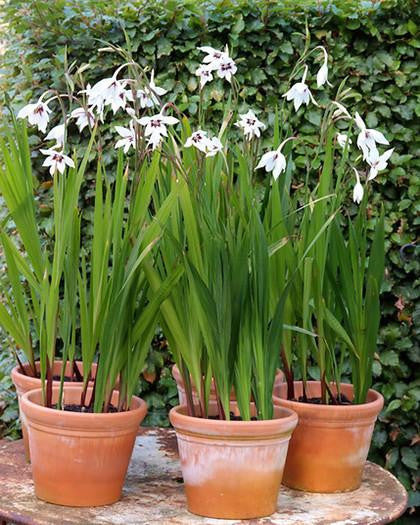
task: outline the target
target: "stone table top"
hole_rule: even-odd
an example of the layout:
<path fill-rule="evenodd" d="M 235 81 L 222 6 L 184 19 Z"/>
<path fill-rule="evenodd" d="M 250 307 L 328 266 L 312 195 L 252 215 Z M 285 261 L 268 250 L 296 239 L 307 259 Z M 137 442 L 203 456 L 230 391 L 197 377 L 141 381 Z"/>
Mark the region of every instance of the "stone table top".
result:
<path fill-rule="evenodd" d="M 407 493 L 395 477 L 378 465 L 367 462 L 364 472 L 362 486 L 356 491 L 340 494 L 310 494 L 282 487 L 278 499 L 278 511 L 270 517 L 257 520 L 219 520 L 198 517 L 187 512 L 174 430 L 151 428 L 143 429 L 137 438 L 121 501 L 113 505 L 93 508 L 70 508 L 42 502 L 34 496 L 30 465 L 25 462 L 22 441 L 0 441 L 0 523 L 12 523 L 26 525 L 208 525 L 223 525 L 245 523 L 256 525 L 299 525 L 304 524 L 369 525 L 390 523 L 403 513 L 407 504 Z"/>

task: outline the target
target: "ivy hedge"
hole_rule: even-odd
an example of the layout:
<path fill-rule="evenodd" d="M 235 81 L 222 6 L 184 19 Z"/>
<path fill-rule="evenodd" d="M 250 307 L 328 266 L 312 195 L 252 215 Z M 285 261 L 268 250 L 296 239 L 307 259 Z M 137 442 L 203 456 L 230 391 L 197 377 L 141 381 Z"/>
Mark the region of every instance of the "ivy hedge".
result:
<path fill-rule="evenodd" d="M 377 178 L 375 201 L 384 203 L 386 214 L 387 277 L 382 296 L 383 319 L 375 368 L 375 388 L 384 394 L 386 402 L 374 435 L 371 458 L 394 472 L 409 491 L 411 507 L 420 504 L 416 483 L 420 442 L 418 416 L 420 396 L 420 379 L 416 371 L 419 367 L 419 249 L 416 243 L 416 228 L 419 224 L 420 108 L 419 47 L 420 6 L 415 0 L 347 1 L 196 0 L 54 0 L 8 0 L 3 9 L 7 29 L 6 48 L 0 71 L 0 89 L 7 93 L 16 109 L 34 99 L 48 87 L 64 90 L 64 69 L 73 61 L 90 66 L 84 73 L 91 83 L 113 72 L 118 62 L 116 55 L 99 50 L 109 42 L 121 46 L 130 46 L 135 59 L 145 66 L 154 65 L 159 84 L 170 91 L 169 98 L 192 117 L 196 114 L 199 97 L 195 72 L 203 55 L 195 48 L 207 44 L 221 49 L 226 43 L 238 66 L 239 102 L 242 108 L 260 110 L 268 123 L 286 88 L 288 75 L 304 43 L 306 22 L 314 45 L 325 45 L 330 55 L 330 81 L 336 86 L 347 76 L 347 86 L 352 88 L 359 112 L 365 116 L 368 127 L 380 128 L 396 148 L 388 170 Z M 139 386 L 151 407 L 150 424 L 167 424 L 167 408 L 176 402 L 176 390 L 168 369 L 170 358 L 163 339 L 158 336 L 150 354 L 147 370 Z M 0 432 L 16 435 L 15 414 L 8 377 L 0 372 Z M 223 84 L 216 80 L 206 92 L 207 119 L 217 125 L 223 112 Z M 291 124 L 310 137 L 320 124 L 320 114 L 313 105 L 302 117 L 293 116 Z M 47 201 L 40 203 L 40 219 L 48 232 L 51 225 L 50 209 Z M 10 360 L 3 346 L 0 350 L 0 371 L 9 368 Z M 302 148 L 295 162 L 305 162 L 305 152 Z M 70 138 L 74 144 L 87 139 L 76 135 Z M 111 147 L 106 160 L 111 166 L 114 159 Z M 92 193 L 88 186 L 85 205 L 89 206 Z M 31 139 L 35 147 L 40 140 L 35 134 Z M 322 102 L 323 93 L 319 90 L 315 96 Z M 111 141 L 111 129 L 103 136 Z M 111 125 L 118 124 L 118 113 Z"/>

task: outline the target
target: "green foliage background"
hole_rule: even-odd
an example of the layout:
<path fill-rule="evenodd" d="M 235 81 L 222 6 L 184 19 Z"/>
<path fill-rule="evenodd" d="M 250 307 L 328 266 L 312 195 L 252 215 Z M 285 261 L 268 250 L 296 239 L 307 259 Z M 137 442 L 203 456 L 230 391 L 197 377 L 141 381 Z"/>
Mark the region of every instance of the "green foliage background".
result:
<path fill-rule="evenodd" d="M 237 79 L 241 85 L 240 104 L 244 110 L 250 107 L 261 110 L 264 122 L 269 122 L 286 89 L 288 75 L 302 47 L 306 19 L 312 36 L 312 45 L 325 45 L 330 55 L 330 81 L 336 86 L 347 75 L 347 85 L 355 90 L 358 111 L 366 118 L 368 126 L 381 129 L 396 148 L 389 170 L 377 178 L 375 200 L 385 204 L 387 245 L 387 277 L 382 296 L 383 319 L 375 370 L 375 387 L 385 395 L 385 408 L 376 429 L 370 458 L 391 469 L 410 492 L 410 505 L 418 505 L 420 501 L 415 485 L 418 471 L 420 378 L 416 372 L 419 362 L 419 249 L 416 245 L 416 228 L 419 223 L 420 108 L 419 47 L 420 6 L 409 0 L 361 1 L 278 1 L 98 0 L 57 0 L 50 2 L 35 0 L 8 0 L 4 8 L 6 54 L 1 57 L 0 89 L 8 94 L 16 108 L 33 100 L 48 87 L 64 90 L 63 68 L 67 49 L 68 60 L 91 65 L 85 76 L 93 83 L 112 72 L 119 60 L 115 55 L 99 51 L 106 41 L 125 46 L 124 28 L 130 40 L 134 56 L 142 65 L 155 67 L 159 85 L 170 90 L 169 98 L 192 117 L 196 113 L 198 100 L 197 77 L 193 74 L 203 56 L 196 48 L 205 44 L 220 48 L 227 44 L 238 65 Z M 164 342 L 158 337 L 149 358 L 147 373 L 139 386 L 151 409 L 150 424 L 167 424 L 166 412 L 176 401 L 176 391 L 168 369 L 170 358 Z M 4 347 L 0 351 L 0 433 L 17 437 L 16 408 L 7 373 L 12 361 Z M 217 126 L 223 110 L 223 84 L 216 80 L 206 92 L 207 120 Z M 292 116 L 292 126 L 299 126 L 299 134 L 314 135 L 320 122 L 320 114 L 313 105 L 302 117 Z M 41 206 L 41 219 L 47 232 L 51 223 L 48 204 Z M 303 145 L 295 161 L 298 165 L 306 160 Z M 113 149 L 108 148 L 106 162 L 113 164 Z M 73 144 L 86 140 L 75 133 L 71 138 Z M 111 141 L 111 131 L 105 127 L 104 138 Z M 92 193 L 88 188 L 85 205 L 89 206 Z M 321 103 L 325 95 L 315 90 L 315 95 Z M 35 134 L 31 139 L 35 147 L 40 140 Z M 311 67 L 313 73 L 317 72 L 318 62 Z M 118 124 L 118 113 L 111 125 Z M 39 178 L 48 178 L 43 170 Z M 314 85 L 313 75 L 308 81 Z"/>

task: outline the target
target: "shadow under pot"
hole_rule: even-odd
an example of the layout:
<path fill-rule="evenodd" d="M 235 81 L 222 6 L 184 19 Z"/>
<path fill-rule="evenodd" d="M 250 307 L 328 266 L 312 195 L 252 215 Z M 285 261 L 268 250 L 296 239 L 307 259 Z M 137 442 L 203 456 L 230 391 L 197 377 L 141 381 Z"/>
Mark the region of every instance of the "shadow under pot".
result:
<path fill-rule="evenodd" d="M 227 421 L 215 419 L 205 419 L 187 416 L 187 406 L 177 406 L 170 411 L 169 418 L 176 431 L 179 453 L 187 500 L 188 511 L 198 515 L 215 518 L 230 519 L 248 519 L 269 516 L 275 512 L 290 437 L 297 423 L 297 415 L 289 409 L 275 406 L 273 420 L 243 421 Z M 234 414 L 238 414 L 237 403 L 231 402 L 231 409 Z M 209 409 L 210 413 L 216 414 L 216 403 L 211 403 Z"/>
<path fill-rule="evenodd" d="M 330 493 L 351 491 L 360 487 L 364 467 L 369 450 L 375 422 L 383 406 L 383 396 L 374 390 L 368 390 L 366 404 L 325 405 L 287 400 L 287 386 L 282 384 L 279 398 L 274 396 L 274 404 L 293 410 L 298 414 L 299 421 L 291 439 L 282 483 L 290 488 L 309 492 Z M 321 385 L 319 381 L 308 381 L 306 391 L 307 398 L 319 398 L 321 394 Z M 353 385 L 341 384 L 341 393 L 345 395 L 349 401 L 353 401 Z M 303 393 L 302 382 L 298 381 L 293 384 L 297 400 Z M 333 393 L 336 394 L 336 389 L 332 388 Z"/>
<path fill-rule="evenodd" d="M 125 478 L 139 426 L 147 412 L 146 402 L 139 398 L 133 396 L 130 410 L 123 412 L 97 413 L 77 412 L 47 408 L 42 405 L 42 391 L 38 388 L 23 395 L 21 401 L 21 407 L 27 422 L 35 494 L 38 498 L 47 502 L 66 506 L 85 507 L 112 504 L 120 499 Z M 64 401 L 66 405 L 80 404 L 81 387 L 64 385 Z M 56 387 L 53 390 L 53 404 L 57 401 L 60 389 Z M 115 407 L 118 403 L 118 392 L 114 391 L 111 402 Z M 92 387 L 88 387 L 87 396 L 88 402 L 92 393 Z"/>
<path fill-rule="evenodd" d="M 23 374 L 19 366 L 14 367 L 11 373 L 11 377 L 17 393 L 23 440 L 26 460 L 30 462 L 30 456 L 27 432 L 27 427 L 24 416 L 21 409 L 21 398 L 25 393 L 35 389 L 43 388 L 41 378 L 31 375 L 32 370 L 29 364 L 24 364 L 23 367 L 27 374 Z M 71 366 L 70 362 L 66 362 L 65 371 L 65 377 L 75 379 L 71 381 L 67 381 L 67 385 L 80 387 L 83 385 L 83 381 L 77 381 Z M 53 376 L 58 378 L 61 375 L 63 363 L 62 361 L 54 361 Z M 93 380 L 96 374 L 97 365 L 92 363 L 91 374 Z M 82 375 L 83 369 L 83 365 L 81 361 L 75 361 L 79 371 Z M 60 384 L 60 380 L 53 380 L 53 387 L 58 387 Z M 39 374 L 40 370 L 40 362 L 35 363 L 37 373 Z"/>
<path fill-rule="evenodd" d="M 172 368 L 172 375 L 175 380 L 177 385 L 178 395 L 180 405 L 187 405 L 187 399 L 186 395 L 184 382 L 181 374 L 176 364 Z M 285 382 L 285 377 L 283 372 L 279 368 L 276 373 L 273 389 L 273 395 L 278 396 L 280 392 L 280 385 Z M 216 401 L 216 396 L 214 380 L 213 379 L 210 389 L 210 401 Z M 196 389 L 193 385 L 192 392 L 193 402 L 198 405 L 199 399 Z M 236 398 L 233 388 L 229 399 L 234 401 Z"/>

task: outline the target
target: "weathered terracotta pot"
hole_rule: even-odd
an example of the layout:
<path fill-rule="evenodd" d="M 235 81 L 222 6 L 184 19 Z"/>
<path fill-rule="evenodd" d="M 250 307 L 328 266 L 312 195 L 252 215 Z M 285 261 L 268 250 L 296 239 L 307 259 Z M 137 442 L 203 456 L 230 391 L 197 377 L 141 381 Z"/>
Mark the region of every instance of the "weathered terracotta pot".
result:
<path fill-rule="evenodd" d="M 356 490 L 360 485 L 364 466 L 368 453 L 375 421 L 383 406 L 383 397 L 377 391 L 369 390 L 366 403 L 357 405 L 324 405 L 305 403 L 287 400 L 287 385 L 281 385 L 281 398 L 274 398 L 274 402 L 280 406 L 294 410 L 298 415 L 299 421 L 291 439 L 282 483 L 291 488 L 311 492 L 330 493 Z M 321 387 L 319 381 L 308 381 L 307 386 L 307 397 L 321 397 Z M 349 384 L 341 384 L 341 391 L 349 400 L 353 400 L 353 386 Z M 295 382 L 295 395 L 298 399 L 302 394 L 302 382 Z"/>
<path fill-rule="evenodd" d="M 180 372 L 177 365 L 173 365 L 172 370 L 172 375 L 175 380 L 176 381 L 180 405 L 186 405 L 187 401 L 184 382 Z M 273 388 L 273 395 L 279 396 L 280 390 L 280 385 L 285 382 L 285 377 L 283 372 L 279 369 L 276 374 L 275 380 Z M 216 400 L 216 397 L 214 381 L 212 381 L 210 392 L 210 401 Z M 198 404 L 199 400 L 195 387 L 193 387 L 192 393 L 193 397 L 193 401 Z M 231 401 L 236 399 L 234 391 L 232 389 L 231 396 Z"/>
<path fill-rule="evenodd" d="M 188 510 L 195 514 L 208 517 L 230 519 L 248 519 L 267 516 L 275 512 L 277 507 L 277 499 L 282 477 L 290 436 L 297 423 L 297 415 L 290 410 L 275 406 L 274 411 L 275 419 L 260 421 L 226 421 L 188 417 L 186 406 L 177 406 L 170 411 L 170 420 L 176 431 L 180 458 L 186 493 Z M 237 413 L 236 403 L 232 401 L 231 410 Z M 209 409 L 215 413 L 216 404 L 212 403 Z"/>
<path fill-rule="evenodd" d="M 30 462 L 30 456 L 26 424 L 24 416 L 21 409 L 21 399 L 22 395 L 29 391 L 43 387 L 42 386 L 41 379 L 22 374 L 19 367 L 17 366 L 11 371 L 11 377 L 17 392 L 23 440 L 25 452 L 26 460 Z M 59 376 L 62 370 L 62 361 L 54 361 L 53 374 Z M 70 378 L 71 375 L 71 367 L 69 362 L 66 362 L 65 375 Z M 97 366 L 95 362 L 92 366 L 92 377 L 95 378 Z M 80 386 L 84 383 L 74 381 L 68 383 L 69 386 Z M 29 364 L 24 364 L 23 367 L 30 375 L 31 369 Z M 76 362 L 81 373 L 83 369 L 81 360 Z M 38 373 L 40 368 L 40 363 L 36 361 L 35 365 Z M 58 381 L 53 381 L 53 386 L 59 386 L 60 382 Z"/>
<path fill-rule="evenodd" d="M 141 398 L 133 397 L 130 411 L 114 413 L 81 413 L 56 410 L 42 406 L 42 391 L 38 388 L 23 395 L 21 401 L 21 407 L 27 422 L 33 478 L 36 496 L 42 500 L 55 504 L 80 507 L 112 504 L 120 499 L 124 481 L 139 426 L 147 412 L 146 403 Z M 66 404 L 79 404 L 82 387 L 66 387 L 64 389 L 64 400 Z M 53 391 L 53 403 L 58 399 L 59 388 L 55 387 Z M 114 391 L 112 402 L 118 404 L 118 392 Z M 89 400 L 92 390 L 89 386 L 87 399 Z"/>

